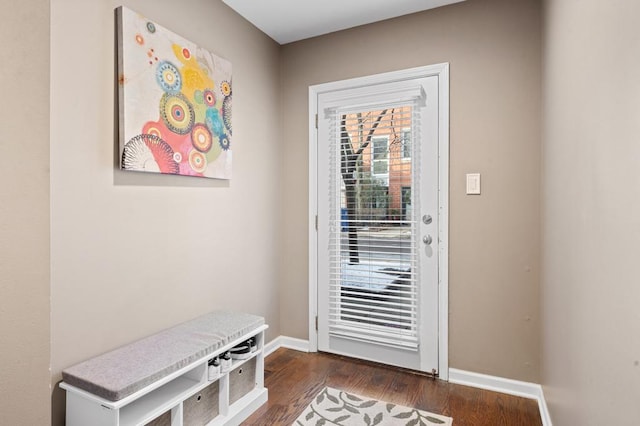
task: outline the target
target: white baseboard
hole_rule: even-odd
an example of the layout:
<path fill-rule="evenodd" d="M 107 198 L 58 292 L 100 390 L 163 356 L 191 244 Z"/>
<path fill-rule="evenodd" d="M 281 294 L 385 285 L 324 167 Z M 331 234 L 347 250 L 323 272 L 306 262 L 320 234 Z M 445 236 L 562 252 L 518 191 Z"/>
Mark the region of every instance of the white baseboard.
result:
<path fill-rule="evenodd" d="M 303 352 L 309 352 L 309 341 L 301 339 L 284 336 L 278 336 L 278 337 L 267 343 L 264 348 L 264 353 L 265 357 L 269 355 L 278 349 L 282 347 Z"/>
<path fill-rule="evenodd" d="M 544 426 L 552 426 L 552 423 L 549 410 L 544 395 L 542 387 L 540 387 L 540 395 L 538 401 L 540 413 L 543 425 Z"/>
<path fill-rule="evenodd" d="M 544 396 L 542 386 L 534 383 L 520 381 L 488 375 L 450 368 L 449 371 L 449 382 L 451 383 L 469 386 L 488 390 L 537 400 L 543 425 L 544 426 L 552 426 L 548 408 Z"/>

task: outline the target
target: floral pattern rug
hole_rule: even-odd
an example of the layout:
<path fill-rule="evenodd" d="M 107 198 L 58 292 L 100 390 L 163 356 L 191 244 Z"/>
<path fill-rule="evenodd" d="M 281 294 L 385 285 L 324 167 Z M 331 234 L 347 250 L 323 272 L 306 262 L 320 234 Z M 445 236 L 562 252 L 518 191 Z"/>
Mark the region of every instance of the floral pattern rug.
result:
<path fill-rule="evenodd" d="M 326 426 L 330 425 L 353 426 L 397 426 L 452 425 L 452 418 L 428 412 L 352 394 L 326 386 L 298 418 L 292 426 Z"/>

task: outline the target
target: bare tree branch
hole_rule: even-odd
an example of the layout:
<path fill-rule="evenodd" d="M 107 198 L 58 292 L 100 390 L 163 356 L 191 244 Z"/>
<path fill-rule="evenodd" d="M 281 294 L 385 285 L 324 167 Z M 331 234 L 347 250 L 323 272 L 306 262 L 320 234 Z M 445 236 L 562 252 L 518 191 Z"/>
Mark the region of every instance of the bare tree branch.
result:
<path fill-rule="evenodd" d="M 342 115 L 341 120 L 341 147 L 343 155 L 347 156 L 351 156 L 353 153 L 353 148 L 350 139 L 349 135 L 346 128 L 346 115 Z"/>
<path fill-rule="evenodd" d="M 360 144 L 358 150 L 354 152 L 353 144 L 346 124 L 347 116 L 342 114 L 340 131 L 341 143 L 341 172 L 345 188 L 345 196 L 346 200 L 349 255 L 350 263 L 355 264 L 359 263 L 358 242 L 357 228 L 355 227 L 357 202 L 356 199 L 358 178 L 355 174 L 358 160 L 370 142 L 373 134 L 384 116 L 387 112 L 387 108 L 379 114 L 368 133 L 366 138 L 363 142 L 363 123 L 369 119 L 371 113 L 367 113 L 364 118 L 361 113 L 357 113 L 357 137 Z"/>
<path fill-rule="evenodd" d="M 389 146 L 391 146 L 399 142 L 400 142 L 400 138 L 399 138 L 396 130 L 395 117 L 395 109 L 394 107 L 391 111 L 390 126 L 392 138 L 391 143 L 390 141 Z"/>
<path fill-rule="evenodd" d="M 379 124 L 382 119 L 386 114 L 388 110 L 384 109 L 378 116 L 372 126 L 369 130 L 367 137 L 364 143 L 359 147 L 358 151 L 356 151 L 356 155 L 360 155 L 369 144 L 371 140 L 372 136 Z"/>

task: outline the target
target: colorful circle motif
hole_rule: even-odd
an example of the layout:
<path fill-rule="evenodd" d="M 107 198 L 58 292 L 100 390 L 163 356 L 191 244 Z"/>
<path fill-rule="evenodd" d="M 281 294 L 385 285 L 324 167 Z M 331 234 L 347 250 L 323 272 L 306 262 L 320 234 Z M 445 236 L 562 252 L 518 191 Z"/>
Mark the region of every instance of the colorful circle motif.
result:
<path fill-rule="evenodd" d="M 204 91 L 203 95 L 205 104 L 208 106 L 212 107 L 215 105 L 216 101 L 215 95 L 213 91 L 209 89 L 208 89 Z"/>
<path fill-rule="evenodd" d="M 219 139 L 219 143 L 221 148 L 225 151 L 228 151 L 230 148 L 230 144 L 231 142 L 228 136 L 229 135 L 223 134 Z"/>
<path fill-rule="evenodd" d="M 189 164 L 192 169 L 196 172 L 201 173 L 205 171 L 207 164 L 206 156 L 202 153 L 194 149 L 189 154 Z"/>
<path fill-rule="evenodd" d="M 192 106 L 185 96 L 180 93 L 172 94 L 165 93 L 162 97 L 160 103 L 160 114 L 163 121 L 169 130 L 175 133 L 183 135 L 189 133 L 193 127 L 195 119 L 195 114 Z"/>
<path fill-rule="evenodd" d="M 182 160 L 182 154 L 179 152 L 174 152 L 173 157 L 173 158 L 176 163 L 180 163 Z"/>
<path fill-rule="evenodd" d="M 145 133 L 148 134 L 155 136 L 159 138 L 162 138 L 162 135 L 161 130 L 156 127 L 149 127 L 146 131 Z"/>
<path fill-rule="evenodd" d="M 143 45 L 144 43 L 144 39 L 142 35 L 140 34 L 136 34 L 135 39 L 136 41 L 139 45 Z"/>
<path fill-rule="evenodd" d="M 211 149 L 213 142 L 211 133 L 205 125 L 199 123 L 194 126 L 191 133 L 191 137 L 192 143 L 195 149 L 201 152 L 206 153 Z"/>
<path fill-rule="evenodd" d="M 230 134 L 232 134 L 232 121 L 231 117 L 232 117 L 231 113 L 232 109 L 232 94 L 224 99 L 222 107 L 222 111 L 223 121 L 226 127 Z"/>
<path fill-rule="evenodd" d="M 170 146 L 163 140 L 155 135 L 147 134 L 141 134 L 132 138 L 125 144 L 122 155 L 122 168 L 128 170 L 147 171 L 174 174 L 179 173 L 179 165 L 174 159 L 174 153 Z"/>
<path fill-rule="evenodd" d="M 220 88 L 224 96 L 229 96 L 231 93 L 231 84 L 227 81 L 223 81 L 220 86 Z"/>
<path fill-rule="evenodd" d="M 183 105 L 176 104 L 171 107 L 171 118 L 176 122 L 180 122 L 184 121 L 185 113 L 185 111 Z"/>
<path fill-rule="evenodd" d="M 179 71 L 172 63 L 167 61 L 163 61 L 158 64 L 156 75 L 156 79 L 161 88 L 166 92 L 171 93 L 176 93 L 180 91 L 182 87 L 182 77 Z"/>
<path fill-rule="evenodd" d="M 151 33 L 155 33 L 156 29 L 155 25 L 151 22 L 147 22 L 146 26 L 147 30 Z"/>
<path fill-rule="evenodd" d="M 187 60 L 191 58 L 191 53 L 189 49 L 187 48 L 183 48 L 182 53 L 185 59 L 187 59 Z"/>

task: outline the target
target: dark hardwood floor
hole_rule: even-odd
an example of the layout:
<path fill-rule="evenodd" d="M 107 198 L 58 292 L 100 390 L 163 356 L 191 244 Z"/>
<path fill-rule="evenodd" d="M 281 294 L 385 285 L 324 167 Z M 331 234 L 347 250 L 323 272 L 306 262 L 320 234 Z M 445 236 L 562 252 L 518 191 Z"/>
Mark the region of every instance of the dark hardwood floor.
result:
<path fill-rule="evenodd" d="M 326 385 L 349 392 L 452 417 L 454 426 L 501 425 L 517 426 L 542 425 L 536 400 L 529 399 L 448 383 L 411 372 L 367 362 L 323 353 L 307 353 L 281 348 L 266 358 L 265 367 L 265 384 L 269 391 L 269 400 L 242 425 L 291 425 L 304 409 Z"/>

